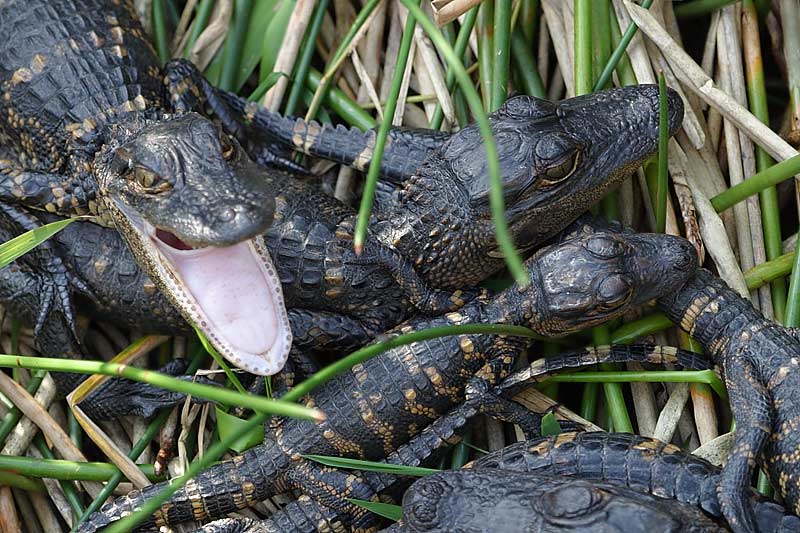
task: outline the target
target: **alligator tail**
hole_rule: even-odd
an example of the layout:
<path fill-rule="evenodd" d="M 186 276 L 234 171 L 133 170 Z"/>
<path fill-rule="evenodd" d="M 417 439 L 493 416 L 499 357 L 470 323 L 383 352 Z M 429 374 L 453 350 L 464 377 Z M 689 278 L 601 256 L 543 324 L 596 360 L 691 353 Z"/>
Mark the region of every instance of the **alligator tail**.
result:
<path fill-rule="evenodd" d="M 202 521 L 220 517 L 234 511 L 246 508 L 271 496 L 278 492 L 276 485 L 280 473 L 284 471 L 292 460 L 283 453 L 274 441 L 268 440 L 242 454 L 204 470 L 178 490 L 149 517 L 139 524 L 138 528 L 151 529 L 193 520 Z M 88 517 L 87 521 L 77 529 L 77 533 L 94 533 L 132 513 L 166 487 L 171 482 L 161 482 L 130 493 L 113 501 Z"/>
<path fill-rule="evenodd" d="M 556 356 L 535 360 L 530 366 L 515 373 L 504 381 L 500 386 L 505 394 L 512 394 L 531 381 L 541 381 L 562 370 L 573 368 L 580 368 L 603 363 L 625 363 L 632 362 L 656 364 L 676 364 L 688 369 L 708 369 L 714 364 L 706 357 L 694 352 L 673 347 L 647 344 L 637 344 L 635 345 L 608 345 L 586 348 L 582 350 L 560 354 Z"/>
<path fill-rule="evenodd" d="M 332 160 L 360 171 L 367 171 L 373 158 L 377 134 L 375 129 L 364 130 L 339 124 L 335 126 L 293 117 L 286 117 L 252 103 L 244 104 L 242 99 L 229 93 L 222 92 L 221 96 L 229 107 L 244 117 L 245 123 L 279 142 L 307 155 Z M 391 128 L 381 161 L 381 176 L 391 183 L 398 184 L 415 173 L 430 153 L 441 146 L 450 137 L 449 133 L 434 130 L 405 128 Z"/>

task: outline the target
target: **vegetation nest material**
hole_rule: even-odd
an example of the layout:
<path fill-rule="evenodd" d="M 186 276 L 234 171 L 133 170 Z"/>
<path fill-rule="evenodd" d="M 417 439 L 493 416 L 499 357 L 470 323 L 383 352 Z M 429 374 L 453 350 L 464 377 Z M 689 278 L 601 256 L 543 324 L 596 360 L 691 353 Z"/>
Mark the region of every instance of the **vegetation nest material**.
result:
<path fill-rule="evenodd" d="M 800 160 L 792 143 L 800 142 L 800 14 L 797 2 L 754 0 L 643 1 L 640 6 L 625 0 L 433 0 L 369 0 L 359 3 L 342 0 L 144 0 L 136 2 L 162 61 L 180 55 L 198 64 L 212 83 L 279 112 L 378 130 L 375 155 L 380 157 L 390 124 L 454 130 L 475 121 L 487 135 L 486 115 L 515 92 L 556 100 L 617 85 L 659 82 L 681 90 L 687 104 L 683 130 L 602 203 L 601 213 L 642 230 L 685 235 L 723 279 L 769 317 L 788 326 L 800 326 L 800 257 L 795 250 L 799 203 L 793 200 L 791 177 L 800 172 Z M 70 410 L 54 400 L 54 386 L 44 372 L 52 370 L 116 375 L 208 396 L 229 407 L 248 402 L 231 371 L 227 385 L 240 390 L 211 392 L 125 364 L 144 354 L 161 362 L 180 355 L 192 359 L 191 371 L 208 366 L 207 349 L 198 339 L 138 337 L 106 323 L 91 324 L 87 340 L 91 352 L 112 363 L 19 357 L 34 354 L 32 332 L 2 312 L 2 352 L 0 366 L 12 368 L 13 381 L 0 376 L 0 444 L 0 525 L 5 530 L 54 531 L 76 525 L 116 490 L 128 491 L 126 478 L 140 484 L 154 477 L 155 450 L 178 449 L 169 471 L 183 481 L 230 449 L 238 450 L 260 439 L 260 425 L 269 414 L 315 417 L 321 414 L 290 403 L 338 372 L 397 343 L 414 341 L 401 337 L 366 348 L 323 370 L 276 402 L 265 400 L 246 422 L 217 407 L 188 404 L 150 420 L 121 420 L 96 426 L 80 412 L 80 400 L 97 381 L 88 382 L 69 397 Z M 538 409 L 548 406 L 546 396 L 564 404 L 558 412 L 576 414 L 607 430 L 635 432 L 675 443 L 720 462 L 731 421 L 722 383 L 712 371 L 649 371 L 634 365 L 555 377 L 517 398 Z M 700 351 L 696 343 L 656 312 L 593 330 L 590 335 L 567 339 L 568 345 L 605 344 L 643 339 Z M 355 247 L 363 245 L 379 167 L 374 163 L 363 179 L 348 168 L 328 168 L 324 182 L 337 198 L 360 207 Z M 459 467 L 483 449 L 494 450 L 522 435 L 489 419 L 477 421 L 443 466 Z M 509 275 L 490 281 L 496 288 L 526 276 L 502 222 L 503 206 L 492 139 L 485 142 L 493 183 L 491 204 Z M 0 247 L 0 265 L 5 265 L 61 228 L 50 225 Z M 529 359 L 559 352 L 565 344 L 543 340 Z M 771 491 L 763 474 L 757 488 Z M 267 514 L 274 504 L 266 502 L 259 510 Z M 411 335 L 450 334 L 450 330 Z"/>

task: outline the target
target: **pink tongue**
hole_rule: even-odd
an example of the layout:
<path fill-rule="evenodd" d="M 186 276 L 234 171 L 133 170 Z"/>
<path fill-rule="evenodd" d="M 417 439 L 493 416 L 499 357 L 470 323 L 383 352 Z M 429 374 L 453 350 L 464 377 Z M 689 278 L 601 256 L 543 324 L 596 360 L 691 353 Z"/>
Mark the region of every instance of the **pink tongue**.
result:
<path fill-rule="evenodd" d="M 211 323 L 211 329 L 219 333 L 227 343 L 243 352 L 248 352 L 254 356 L 265 355 L 272 347 L 281 331 L 273 297 L 267 285 L 270 281 L 248 249 L 247 241 L 226 248 L 206 248 L 199 250 L 197 254 L 170 254 L 172 262 L 189 290 L 196 300 L 205 316 Z"/>

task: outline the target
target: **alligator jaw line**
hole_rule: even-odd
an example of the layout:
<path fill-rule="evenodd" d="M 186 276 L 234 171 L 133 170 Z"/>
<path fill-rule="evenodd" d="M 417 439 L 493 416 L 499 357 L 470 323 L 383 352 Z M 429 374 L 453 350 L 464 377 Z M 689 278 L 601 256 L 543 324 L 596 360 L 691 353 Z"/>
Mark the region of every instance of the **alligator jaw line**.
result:
<path fill-rule="evenodd" d="M 262 237 L 260 236 L 226 247 L 191 248 L 169 232 L 154 227 L 120 202 L 113 201 L 129 229 L 123 233 L 154 281 L 186 319 L 200 331 L 223 357 L 236 366 L 256 375 L 271 375 L 280 371 L 286 361 L 292 341 L 292 336 L 279 278 Z"/>

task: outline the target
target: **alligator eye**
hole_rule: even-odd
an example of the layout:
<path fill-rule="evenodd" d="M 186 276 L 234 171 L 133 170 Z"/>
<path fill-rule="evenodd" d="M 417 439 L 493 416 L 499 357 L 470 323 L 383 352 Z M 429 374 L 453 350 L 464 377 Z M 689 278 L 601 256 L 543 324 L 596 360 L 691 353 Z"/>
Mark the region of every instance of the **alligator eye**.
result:
<path fill-rule="evenodd" d="M 133 169 L 133 178 L 140 187 L 148 189 L 151 188 L 156 182 L 159 178 L 155 173 L 143 167 L 138 166 Z"/>
<path fill-rule="evenodd" d="M 602 281 L 597 291 L 598 298 L 600 299 L 600 306 L 606 309 L 616 309 L 628 302 L 632 298 L 633 292 L 633 288 L 624 277 L 617 275 L 611 275 Z"/>
<path fill-rule="evenodd" d="M 235 153 L 235 149 L 229 137 L 224 133 L 220 133 L 220 139 L 221 149 L 223 158 L 227 161 L 233 157 Z"/>
<path fill-rule="evenodd" d="M 547 184 L 556 184 L 570 177 L 576 170 L 581 158 L 581 151 L 575 151 L 560 161 L 546 168 L 540 176 Z"/>
<path fill-rule="evenodd" d="M 135 166 L 128 176 L 137 184 L 139 188 L 150 194 L 166 192 L 171 188 L 171 184 L 166 180 L 162 179 L 158 174 L 142 166 Z"/>

